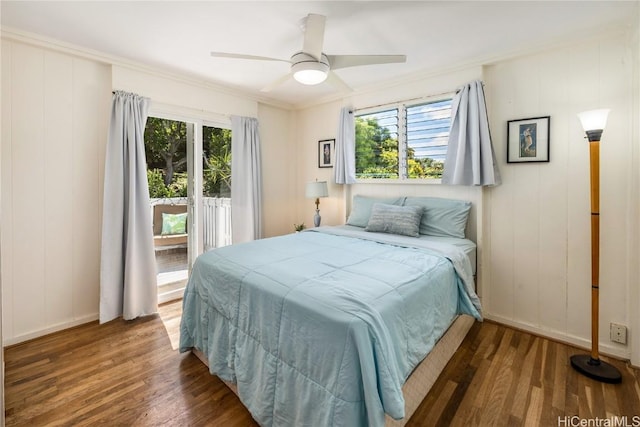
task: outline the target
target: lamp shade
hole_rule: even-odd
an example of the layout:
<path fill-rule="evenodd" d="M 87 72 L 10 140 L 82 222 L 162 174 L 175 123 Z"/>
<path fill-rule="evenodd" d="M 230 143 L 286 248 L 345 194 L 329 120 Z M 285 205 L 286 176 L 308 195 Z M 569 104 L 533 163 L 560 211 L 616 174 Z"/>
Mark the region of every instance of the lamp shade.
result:
<path fill-rule="evenodd" d="M 578 116 L 585 132 L 596 130 L 604 130 L 610 109 L 597 109 L 583 112 L 578 114 Z"/>
<path fill-rule="evenodd" d="M 306 198 L 317 198 L 328 197 L 328 187 L 326 181 L 317 181 L 313 182 L 306 183 L 306 187 L 305 194 Z"/>

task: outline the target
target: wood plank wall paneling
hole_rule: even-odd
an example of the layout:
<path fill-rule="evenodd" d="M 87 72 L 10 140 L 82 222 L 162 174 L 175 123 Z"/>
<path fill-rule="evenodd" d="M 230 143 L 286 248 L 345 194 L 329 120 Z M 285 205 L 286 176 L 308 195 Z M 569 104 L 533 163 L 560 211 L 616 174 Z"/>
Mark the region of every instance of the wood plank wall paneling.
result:
<path fill-rule="evenodd" d="M 8 344 L 97 318 L 99 287 L 99 264 L 104 151 L 106 143 L 111 85 L 110 69 L 107 65 L 15 42 L 3 41 L 2 110 L 2 220 L 3 338 Z"/>
<path fill-rule="evenodd" d="M 120 319 L 101 325 L 94 322 L 10 347 L 5 350 L 6 366 L 6 426 L 29 425 L 54 425 L 205 426 L 256 426 L 238 399 L 219 379 L 210 375 L 206 367 L 193 355 L 177 353 L 181 300 L 160 306 L 160 315 L 127 322 Z M 583 376 L 570 367 L 569 356 L 581 350 L 491 322 L 475 324 L 407 425 L 411 427 L 456 426 L 558 426 L 558 417 L 578 416 L 584 419 L 640 415 L 640 371 L 619 360 L 606 359 L 622 371 L 623 383 L 616 385 L 598 383 Z"/>
<path fill-rule="evenodd" d="M 593 108 L 611 108 L 610 120 L 603 135 L 601 190 L 601 291 L 600 346 L 603 351 L 626 358 L 630 355 L 629 347 L 609 341 L 609 322 L 615 322 L 630 326 L 629 299 L 633 278 L 629 273 L 629 263 L 634 237 L 628 233 L 628 222 L 638 220 L 631 217 L 630 200 L 632 105 L 632 65 L 627 42 L 622 35 L 508 60 L 485 67 L 484 74 L 493 139 L 504 184 L 487 190 L 487 214 L 483 233 L 488 244 L 484 249 L 488 280 L 483 283 L 483 300 L 487 317 L 580 345 L 588 345 L 590 340 L 590 290 L 589 149 L 576 113 Z M 551 115 L 550 163 L 506 164 L 506 121 Z"/>
<path fill-rule="evenodd" d="M 73 139 L 69 140 L 70 131 L 73 127 L 73 92 L 69 90 L 73 84 L 73 59 L 67 56 L 45 51 L 44 95 L 43 93 L 44 109 L 46 113 L 44 126 L 46 138 L 43 148 L 44 156 L 47 160 L 45 167 L 44 196 L 43 204 L 45 228 L 45 251 L 44 270 L 45 274 L 44 295 L 46 306 L 46 320 L 51 324 L 63 323 L 72 310 L 73 300 L 72 290 L 69 284 L 73 282 L 72 270 L 73 266 L 73 240 L 68 237 L 73 236 L 74 223 L 68 219 L 73 219 L 73 191 L 69 190 L 74 185 L 73 172 L 73 154 L 68 148 L 73 145 Z"/>
<path fill-rule="evenodd" d="M 111 82 L 108 67 L 91 61 L 81 60 L 74 60 L 73 99 L 74 105 L 73 140 L 73 222 L 74 226 L 73 241 L 74 251 L 73 280 L 74 318 L 84 318 L 97 314 L 99 304 L 99 287 L 94 285 L 100 281 L 92 282 L 86 278 L 99 276 L 102 206 L 103 193 L 101 172 L 103 167 L 107 135 L 107 127 L 110 117 Z M 91 111 L 85 117 L 84 111 Z"/>
<path fill-rule="evenodd" d="M 20 315 L 20 321 L 13 324 L 15 333 L 23 333 L 41 328 L 45 306 L 43 287 L 45 277 L 43 268 L 45 255 L 44 250 L 45 231 L 43 210 L 45 173 L 45 161 L 43 153 L 44 127 L 44 108 L 43 104 L 44 82 L 44 55 L 42 50 L 26 45 L 18 49 L 14 47 L 12 54 L 12 133 L 10 143 L 12 147 L 12 190 L 3 196 L 12 198 L 13 222 L 10 226 L 13 230 L 14 235 L 7 251 L 3 251 L 3 259 L 5 255 L 13 265 L 13 283 L 5 284 L 13 287 L 13 298 L 14 314 Z M 9 332 L 5 337 L 13 336 Z"/>
<path fill-rule="evenodd" d="M 0 228 L 2 232 L 0 236 L 1 251 L 0 262 L 0 273 L 2 277 L 2 310 L 3 314 L 2 324 L 4 335 L 9 331 L 13 331 L 13 288 L 5 285 L 13 280 L 13 273 L 12 264 L 7 260 L 8 242 L 13 241 L 13 228 L 8 226 L 13 223 L 13 204 L 10 196 L 12 187 L 12 151 L 10 142 L 12 133 L 12 124 L 9 118 L 12 114 L 12 89 L 11 85 L 12 77 L 12 43 L 2 40 L 2 73 L 1 77 L 2 89 L 0 93 L 2 104 L 0 151 L 1 152 L 0 183 L 1 189 L 0 193 L 2 210 L 0 217 Z"/>

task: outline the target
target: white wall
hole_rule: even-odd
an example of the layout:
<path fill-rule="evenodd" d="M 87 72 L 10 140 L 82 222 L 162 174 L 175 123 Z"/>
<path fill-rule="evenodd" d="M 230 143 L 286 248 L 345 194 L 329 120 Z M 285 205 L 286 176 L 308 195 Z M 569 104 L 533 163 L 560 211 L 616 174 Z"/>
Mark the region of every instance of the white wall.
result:
<path fill-rule="evenodd" d="M 630 179 L 631 190 L 629 200 L 630 207 L 629 218 L 629 260 L 628 281 L 630 289 L 627 305 L 631 319 L 630 326 L 632 332 L 630 341 L 631 355 L 631 363 L 635 366 L 640 366 L 640 310 L 637 309 L 640 305 L 640 262 L 640 217 L 640 25 L 639 23 L 631 37 L 631 50 L 633 58 L 633 84 L 632 89 L 633 99 L 632 116 L 634 121 L 632 131 L 632 149 Z M 638 14 L 636 22 L 640 22 L 640 9 Z"/>
<path fill-rule="evenodd" d="M 2 307 L 3 298 L 2 285 L 1 262 L 2 258 L 2 245 L 0 244 L 0 347 L 2 347 L 0 354 L 0 427 L 4 427 L 5 423 L 5 415 L 4 382 L 5 370 L 3 342 L 2 315 L 3 312 Z M 5 101 L 10 101 L 10 99 L 3 91 L 0 97 L 0 119 L 2 116 L 2 112 L 6 106 Z M 1 118 L 0 120 L 0 141 L 9 137 L 9 133 L 5 132 L 5 128 L 1 123 Z M 0 243 L 2 237 L 1 229 L 2 219 L 2 187 L 0 184 Z M 0 87 L 2 87 L 5 81 L 5 69 L 3 65 L 0 71 Z M 0 144 L 0 180 L 1 182 L 2 170 L 2 149 Z M 0 57 L 2 48 L 5 45 L 0 45 Z"/>
<path fill-rule="evenodd" d="M 317 141 L 335 137 L 340 106 L 350 104 L 358 108 L 450 91 L 471 79 L 484 78 L 495 146 L 503 177 L 503 186 L 480 191 L 418 184 L 387 186 L 356 185 L 346 194 L 341 186 L 330 185 L 330 197 L 320 201 L 323 224 L 342 224 L 346 214 L 345 197 L 359 192 L 398 191 L 461 198 L 478 198 L 478 213 L 485 227 L 477 232 L 481 241 L 482 294 L 486 317 L 589 347 L 589 249 L 588 156 L 576 112 L 601 106 L 613 108 L 602 140 L 602 211 L 601 350 L 640 362 L 640 315 L 636 314 L 640 296 L 638 287 L 640 240 L 639 209 L 640 191 L 639 47 L 637 28 L 634 37 L 622 36 L 501 62 L 426 76 L 400 84 L 359 93 L 344 99 L 291 112 L 230 93 L 121 66 L 115 66 L 5 39 L 2 43 L 2 87 L 1 226 L 3 329 L 5 345 L 98 317 L 99 253 L 104 150 L 111 89 L 127 90 L 149 96 L 166 111 L 195 113 L 211 118 L 239 114 L 259 117 L 263 145 L 265 236 L 290 232 L 294 222 L 312 223 L 314 201 L 304 198 L 304 183 L 315 179 L 331 181 L 333 170 L 317 167 Z M 507 165 L 505 161 L 506 120 L 551 115 L 551 163 L 534 165 Z M 608 325 L 612 320 L 630 326 L 629 347 L 608 343 Z M 63 188 L 57 182 L 72 183 Z"/>
<path fill-rule="evenodd" d="M 104 160 L 112 90 L 131 91 L 151 98 L 151 108 L 164 113 L 206 121 L 228 121 L 231 115 L 258 117 L 263 148 L 265 209 L 264 231 L 267 236 L 291 232 L 294 215 L 289 209 L 293 170 L 282 166 L 287 159 L 293 165 L 291 113 L 278 107 L 258 104 L 256 100 L 188 81 L 127 66 L 106 64 L 90 57 L 84 58 L 48 49 L 39 41 L 33 45 L 4 38 L 2 44 L 2 125 L 1 192 L 3 213 L 1 221 L 3 344 L 8 345 L 78 324 L 97 319 L 99 306 L 99 276 Z"/>
<path fill-rule="evenodd" d="M 297 162 L 296 151 L 291 148 L 298 142 L 293 138 L 293 113 L 283 109 L 259 103 L 258 110 L 259 130 L 261 141 L 263 195 L 263 237 L 269 237 L 293 232 L 293 224 L 297 222 L 296 213 L 291 207 L 297 184 L 296 178 Z"/>
<path fill-rule="evenodd" d="M 3 336 L 5 344 L 19 341 L 72 325 L 95 319 L 100 292 L 98 287 L 104 153 L 111 88 L 110 67 L 98 63 L 14 42 L 2 41 L 2 214 L 1 267 L 3 294 Z"/>
<path fill-rule="evenodd" d="M 352 94 L 349 98 L 306 108 L 296 112 L 297 135 L 299 164 L 296 193 L 298 222 L 304 221 L 308 226 L 312 225 L 315 208 L 313 200 L 304 198 L 304 183 L 315 179 L 328 181 L 330 197 L 321 199 L 320 208 L 322 219 L 322 225 L 333 225 L 344 224 L 349 212 L 349 202 L 353 195 L 403 195 L 444 197 L 473 201 L 474 218 L 481 222 L 482 214 L 482 189 L 476 188 L 449 186 L 415 181 L 408 183 L 389 182 L 385 183 L 366 182 L 345 186 L 335 184 L 333 178 L 333 168 L 318 168 L 318 140 L 336 138 L 340 108 L 350 106 L 356 109 L 363 109 L 368 107 L 453 92 L 460 86 L 469 81 L 482 78 L 482 67 L 476 66 L 425 76 L 400 84 Z M 478 293 L 482 297 L 482 265 L 481 250 L 479 250 L 478 265 Z M 471 231 L 473 238 L 482 241 L 482 229 L 474 224 Z"/>
<path fill-rule="evenodd" d="M 300 222 L 304 220 L 307 225 L 312 225 L 315 205 L 312 199 L 304 199 L 304 183 L 315 179 L 328 181 L 329 186 L 329 197 L 321 199 L 320 207 L 323 225 L 343 224 L 348 213 L 345 198 L 344 186 L 333 184 L 333 168 L 318 168 L 318 140 L 335 138 L 337 133 L 339 113 L 342 106 L 350 106 L 357 109 L 455 91 L 457 87 L 470 80 L 481 78 L 481 66 L 463 69 L 419 78 L 405 83 L 368 91 L 356 93 L 345 99 L 306 108 L 296 112 L 296 131 L 298 143 L 296 147 L 299 154 L 298 187 L 296 191 L 299 196 L 297 210 Z M 376 184 L 354 184 L 350 190 L 352 195 L 371 190 Z M 417 192 L 442 191 L 430 185 L 422 186 L 422 190 L 416 190 L 415 184 L 407 184 L 406 188 L 412 193 Z M 450 187 L 449 197 L 455 198 L 458 194 L 463 198 L 468 192 L 455 187 Z M 393 187 L 385 186 L 388 192 L 390 187 L 401 191 L 402 185 L 393 184 Z"/>
<path fill-rule="evenodd" d="M 601 225 L 600 278 L 600 351 L 630 358 L 629 347 L 609 342 L 609 322 L 630 326 L 629 299 L 631 283 L 629 275 L 630 243 L 629 224 L 639 220 L 631 216 L 630 193 L 633 144 L 632 126 L 632 64 L 627 37 L 621 36 L 502 62 L 485 68 L 485 78 L 492 132 L 504 185 L 486 190 L 485 251 L 488 266 L 483 304 L 489 318 L 586 347 L 590 347 L 590 310 L 591 304 L 589 149 L 576 113 L 597 108 L 612 108 L 601 146 L 601 187 L 600 210 Z M 506 120 L 551 115 L 550 163 L 506 164 Z M 632 330 L 632 338 L 638 337 L 638 331 Z"/>
<path fill-rule="evenodd" d="M 217 117 L 234 115 L 252 117 L 257 117 L 258 105 L 256 101 L 245 97 L 220 91 L 213 88 L 188 81 L 157 74 L 149 71 L 115 64 L 112 68 L 112 81 L 113 89 L 133 92 L 151 99 L 153 108 L 180 115 L 188 115 L 200 119 L 213 119 Z"/>
<path fill-rule="evenodd" d="M 480 247 L 480 292 L 486 317 L 584 347 L 590 348 L 590 218 L 587 144 L 576 113 L 601 106 L 613 109 L 602 141 L 601 167 L 602 175 L 601 202 L 601 281 L 600 349 L 604 353 L 630 358 L 633 342 L 639 349 L 633 354 L 640 359 L 640 318 L 634 315 L 640 295 L 637 290 L 638 264 L 638 118 L 631 107 L 638 104 L 638 42 L 624 33 L 580 45 L 427 77 L 412 82 L 353 95 L 347 99 L 307 108 L 297 112 L 300 166 L 298 182 L 316 178 L 331 181 L 331 170 L 317 168 L 317 140 L 335 137 L 340 106 L 349 104 L 359 108 L 451 91 L 466 82 L 478 78 L 484 80 L 494 145 L 504 184 L 494 188 L 481 190 L 481 197 L 456 187 L 408 184 L 382 185 L 356 184 L 346 193 L 341 186 L 330 185 L 330 199 L 322 199 L 321 210 L 324 224 L 343 224 L 347 208 L 346 198 L 359 193 L 420 193 L 456 198 L 478 199 L 478 213 L 483 225 L 478 232 Z M 508 120 L 551 115 L 551 163 L 520 165 L 506 163 L 506 125 Z M 609 322 L 621 323 L 629 327 L 629 346 L 609 342 Z M 301 197 L 298 203 L 298 214 L 309 222 L 313 214 L 313 204 Z M 303 194 L 302 183 L 296 192 Z"/>
<path fill-rule="evenodd" d="M 296 174 L 294 192 L 294 210 L 296 214 L 295 223 L 303 223 L 308 227 L 313 227 L 313 218 L 315 214 L 315 199 L 305 199 L 305 184 L 316 180 L 321 181 L 327 181 L 329 197 L 320 199 L 320 213 L 322 220 L 321 225 L 334 225 L 343 222 L 342 207 L 342 186 L 333 183 L 333 168 L 318 168 L 318 145 L 320 140 L 331 139 L 335 138 L 338 125 L 339 111 L 341 107 L 341 103 L 330 103 L 304 110 L 295 112 L 295 142 L 293 146 L 298 160 L 295 168 Z"/>

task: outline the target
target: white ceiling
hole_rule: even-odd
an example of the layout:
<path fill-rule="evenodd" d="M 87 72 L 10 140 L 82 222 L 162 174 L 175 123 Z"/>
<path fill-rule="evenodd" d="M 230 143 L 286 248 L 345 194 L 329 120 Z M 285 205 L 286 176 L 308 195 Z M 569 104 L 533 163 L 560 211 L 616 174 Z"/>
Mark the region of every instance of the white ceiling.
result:
<path fill-rule="evenodd" d="M 229 2 L 151 1 L 2 1 L 0 11 L 3 28 L 35 33 L 75 45 L 173 72 L 240 89 L 290 104 L 304 104 L 335 95 L 337 91 L 327 83 L 312 87 L 302 85 L 292 80 L 266 94 L 259 90 L 290 71 L 288 63 L 215 58 L 210 56 L 210 51 L 221 51 L 287 59 L 302 48 L 303 36 L 300 22 L 309 12 L 327 16 L 323 51 L 327 54 L 407 54 L 407 63 L 365 66 L 336 70 L 337 74 L 354 89 L 363 89 L 378 84 L 465 65 L 485 63 L 522 52 L 528 52 L 573 42 L 598 32 L 612 31 L 638 24 L 638 1 L 464 1 L 347 1 Z"/>

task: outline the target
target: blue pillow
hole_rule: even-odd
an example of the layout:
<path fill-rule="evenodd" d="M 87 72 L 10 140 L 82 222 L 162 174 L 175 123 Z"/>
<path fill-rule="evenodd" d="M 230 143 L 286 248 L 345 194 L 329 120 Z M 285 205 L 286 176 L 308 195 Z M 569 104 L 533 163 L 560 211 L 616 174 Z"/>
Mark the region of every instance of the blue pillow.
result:
<path fill-rule="evenodd" d="M 352 202 L 351 211 L 346 223 L 349 225 L 361 227 L 366 227 L 369 221 L 373 204 L 378 203 L 401 206 L 405 199 L 405 197 L 383 198 L 355 195 Z"/>
<path fill-rule="evenodd" d="M 379 203 L 375 203 L 372 208 L 370 217 L 367 225 L 365 231 L 397 234 L 415 237 L 419 237 L 419 227 L 424 208 L 421 206 L 399 206 Z"/>
<path fill-rule="evenodd" d="M 419 233 L 426 235 L 448 237 L 465 238 L 465 230 L 471 205 L 471 202 L 460 200 L 431 197 L 407 197 L 403 206 L 420 206 L 424 207 L 424 212 L 421 219 Z"/>

